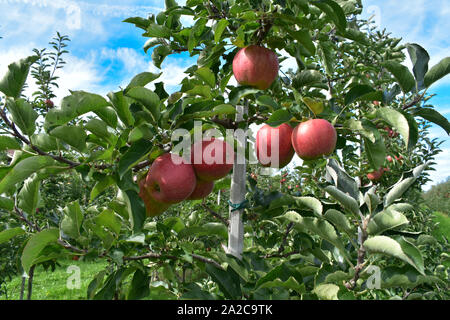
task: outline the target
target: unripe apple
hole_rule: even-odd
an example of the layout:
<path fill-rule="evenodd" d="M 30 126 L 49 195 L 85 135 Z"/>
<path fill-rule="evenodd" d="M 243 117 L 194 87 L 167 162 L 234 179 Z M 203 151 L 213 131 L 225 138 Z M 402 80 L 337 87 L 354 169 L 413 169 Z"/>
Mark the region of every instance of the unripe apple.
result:
<path fill-rule="evenodd" d="M 261 129 L 259 129 L 256 136 L 256 151 L 257 157 L 261 165 L 265 167 L 271 167 L 282 168 L 291 162 L 295 152 L 292 146 L 291 139 L 293 129 L 289 124 L 285 123 L 275 128 L 265 124 Z"/>
<path fill-rule="evenodd" d="M 175 204 L 187 199 L 194 191 L 196 184 L 196 176 L 192 165 L 185 162 L 183 158 L 176 154 L 166 153 L 156 159 L 151 166 L 145 182 L 149 191 L 150 196 L 158 202 L 168 204 Z"/>
<path fill-rule="evenodd" d="M 154 217 L 160 215 L 166 211 L 170 206 L 170 204 L 158 202 L 150 195 L 148 186 L 146 184 L 146 177 L 145 177 L 138 182 L 140 190 L 139 195 L 144 202 L 146 210 L 146 215 L 149 217 Z"/>
<path fill-rule="evenodd" d="M 214 186 L 214 182 L 212 181 L 203 181 L 199 179 L 197 179 L 196 187 L 195 188 L 193 192 L 188 198 L 187 200 L 199 200 L 207 197 L 213 190 Z"/>
<path fill-rule="evenodd" d="M 233 72 L 238 84 L 251 86 L 261 90 L 265 90 L 269 88 L 278 75 L 279 67 L 278 59 L 276 53 L 264 47 L 256 45 L 251 45 L 244 48 L 240 49 L 233 59 Z"/>
<path fill-rule="evenodd" d="M 376 181 L 380 180 L 385 170 L 384 169 L 386 168 L 381 168 L 377 170 L 369 173 L 367 174 L 367 178 L 372 181 Z"/>
<path fill-rule="evenodd" d="M 326 155 L 330 155 L 336 149 L 337 135 L 336 131 L 331 123 L 323 119 L 311 119 L 298 125 L 294 130 L 292 134 L 292 144 L 295 151 L 300 158 L 304 160 L 314 160 Z"/>
<path fill-rule="evenodd" d="M 232 170 L 234 161 L 234 151 L 232 146 L 223 140 L 212 138 L 209 141 L 205 140 L 197 142 L 191 147 L 191 162 L 195 171 L 195 173 L 200 180 L 207 181 L 213 181 L 218 180 L 226 176 Z"/>

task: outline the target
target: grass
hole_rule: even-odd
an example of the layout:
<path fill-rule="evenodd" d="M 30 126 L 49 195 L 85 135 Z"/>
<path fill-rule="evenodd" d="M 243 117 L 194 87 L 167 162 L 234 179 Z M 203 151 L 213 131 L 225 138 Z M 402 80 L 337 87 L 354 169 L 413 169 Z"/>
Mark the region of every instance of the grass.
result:
<path fill-rule="evenodd" d="M 86 299 L 87 288 L 92 279 L 97 273 L 105 268 L 106 262 L 95 262 L 75 261 L 70 260 L 60 262 L 61 267 L 57 267 L 53 273 L 50 269 L 46 271 L 41 267 L 37 267 L 35 271 L 33 283 L 32 300 L 75 300 Z M 21 284 L 22 280 L 20 276 L 16 276 L 7 284 L 8 300 L 19 300 Z M 67 269 L 71 266 L 76 266 L 80 268 L 80 289 L 69 289 L 67 285 L 71 277 L 74 273 Z M 0 300 L 6 299 L 5 295 L 1 295 Z M 27 293 L 25 289 L 25 298 Z"/>
<path fill-rule="evenodd" d="M 444 236 L 449 242 L 450 240 L 450 218 L 447 213 L 438 212 L 434 212 L 435 218 L 434 216 L 434 221 L 439 223 L 438 227 L 437 229 L 433 231 L 433 235 L 437 238 L 442 240 Z"/>

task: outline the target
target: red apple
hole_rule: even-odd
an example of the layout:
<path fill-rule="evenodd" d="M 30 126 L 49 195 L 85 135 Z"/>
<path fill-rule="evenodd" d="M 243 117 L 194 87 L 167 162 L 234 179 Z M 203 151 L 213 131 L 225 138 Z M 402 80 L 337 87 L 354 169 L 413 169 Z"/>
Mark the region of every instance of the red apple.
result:
<path fill-rule="evenodd" d="M 380 180 L 385 170 L 385 168 L 381 168 L 377 170 L 367 174 L 367 178 L 372 181 L 376 181 Z"/>
<path fill-rule="evenodd" d="M 233 169 L 234 155 L 234 151 L 232 146 L 226 142 L 222 140 L 212 138 L 209 141 L 205 140 L 197 142 L 191 147 L 191 162 L 195 171 L 195 173 L 200 180 L 207 181 L 213 181 L 218 180 L 226 176 Z"/>
<path fill-rule="evenodd" d="M 146 184 L 146 178 L 144 178 L 139 181 L 139 185 L 140 189 L 139 195 L 142 199 L 144 202 L 147 216 L 152 217 L 154 217 L 160 215 L 167 210 L 170 206 L 170 204 L 169 204 L 158 202 L 150 195 L 149 190 Z"/>
<path fill-rule="evenodd" d="M 197 183 L 195 188 L 193 192 L 188 198 L 188 200 L 199 200 L 207 197 L 213 190 L 214 186 L 214 182 L 212 181 L 203 181 L 199 179 L 197 179 Z"/>
<path fill-rule="evenodd" d="M 233 59 L 233 72 L 237 82 L 243 85 L 249 85 L 261 90 L 265 90 L 269 88 L 278 75 L 279 67 L 278 59 L 276 53 L 264 47 L 256 45 L 250 45 L 250 46 L 240 49 Z"/>
<path fill-rule="evenodd" d="M 150 197 L 160 203 L 169 204 L 173 204 L 181 202 L 187 199 L 193 192 L 196 186 L 196 176 L 192 165 L 185 162 L 179 155 L 168 153 L 166 153 L 157 158 L 153 163 L 146 178 L 146 183 Z"/>
<path fill-rule="evenodd" d="M 373 104 L 377 106 L 381 105 L 380 104 L 380 102 L 378 101 L 373 101 Z"/>
<path fill-rule="evenodd" d="M 289 124 L 285 123 L 275 128 L 265 124 L 261 129 L 259 129 L 256 136 L 256 151 L 259 162 L 265 167 L 271 167 L 282 168 L 291 162 L 295 152 L 292 146 L 291 139 L 293 129 Z"/>
<path fill-rule="evenodd" d="M 337 134 L 335 129 L 331 123 L 323 119 L 311 119 L 298 125 L 294 130 L 292 136 L 292 144 L 294 149 L 298 156 L 304 160 L 315 160 L 325 155 L 329 155 L 335 150 L 337 139 Z"/>
<path fill-rule="evenodd" d="M 393 159 L 389 154 L 386 158 L 388 162 L 392 162 L 393 160 Z"/>
<path fill-rule="evenodd" d="M 50 109 L 54 107 L 54 104 L 52 100 L 48 99 L 45 101 L 45 103 L 48 109 L 49 107 Z"/>

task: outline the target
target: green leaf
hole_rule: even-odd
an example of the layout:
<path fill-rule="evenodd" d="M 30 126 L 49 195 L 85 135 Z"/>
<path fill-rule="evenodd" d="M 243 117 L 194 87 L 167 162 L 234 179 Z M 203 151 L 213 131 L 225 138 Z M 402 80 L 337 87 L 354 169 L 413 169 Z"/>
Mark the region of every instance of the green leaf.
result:
<path fill-rule="evenodd" d="M 339 300 L 338 297 L 338 293 L 340 289 L 338 285 L 332 284 L 319 284 L 318 286 L 314 288 L 313 293 L 314 293 L 322 300 Z"/>
<path fill-rule="evenodd" d="M 301 208 L 306 207 L 312 210 L 317 216 L 321 216 L 322 215 L 323 207 L 321 202 L 317 199 L 313 197 L 308 197 L 304 196 L 306 197 L 294 197 L 295 203 Z"/>
<path fill-rule="evenodd" d="M 95 223 L 98 225 L 105 227 L 118 236 L 120 234 L 121 226 L 121 221 L 112 210 L 108 209 L 107 209 L 103 211 L 99 214 L 99 215 L 95 217 Z"/>
<path fill-rule="evenodd" d="M 134 119 L 132 114 L 129 108 L 130 106 L 129 98 L 125 97 L 124 96 L 122 91 L 120 91 L 115 93 L 111 92 L 107 95 L 120 120 L 121 120 L 124 125 L 128 127 L 133 125 L 135 120 Z"/>
<path fill-rule="evenodd" d="M 446 57 L 437 64 L 430 69 L 426 74 L 424 79 L 424 83 L 426 87 L 430 87 L 432 84 L 441 79 L 450 73 L 450 57 Z"/>
<path fill-rule="evenodd" d="M 304 48 L 313 56 L 316 52 L 316 49 L 311 37 L 311 36 L 308 30 L 294 30 L 287 28 L 286 29 L 286 30 L 289 34 L 292 37 L 305 47 Z"/>
<path fill-rule="evenodd" d="M 14 208 L 15 203 L 13 199 L 2 197 L 0 197 L 0 208 L 5 210 L 8 211 L 12 211 Z"/>
<path fill-rule="evenodd" d="M 413 75 L 411 73 L 409 69 L 405 66 L 397 62 L 393 61 L 388 61 L 384 63 L 383 64 L 383 65 L 388 71 L 392 73 L 402 89 L 405 94 L 411 92 L 415 86 L 416 82 Z"/>
<path fill-rule="evenodd" d="M 407 265 L 403 267 L 389 267 L 383 268 L 383 272 L 381 274 L 381 289 L 396 288 L 415 288 L 425 284 L 433 286 L 433 285 L 438 284 L 445 286 L 445 282 L 434 276 L 426 276 L 422 275 L 415 269 Z"/>
<path fill-rule="evenodd" d="M 384 199 L 384 206 L 386 207 L 390 205 L 395 201 L 401 197 L 416 180 L 427 166 L 429 165 L 427 163 L 417 167 L 413 170 L 413 176 L 402 179 L 398 181 L 386 195 Z"/>
<path fill-rule="evenodd" d="M 25 230 L 19 227 L 15 228 L 13 228 L 4 230 L 0 232 L 0 244 L 7 242 L 14 237 L 20 235 L 25 234 Z"/>
<path fill-rule="evenodd" d="M 107 107 L 94 111 L 95 114 L 110 127 L 115 129 L 117 126 L 118 122 L 117 115 L 113 107 L 107 106 Z"/>
<path fill-rule="evenodd" d="M 347 27 L 347 22 L 345 14 L 341 6 L 335 2 L 331 0 L 322 0 L 321 2 L 317 1 L 310 3 L 316 6 L 324 12 L 329 19 L 335 23 L 337 28 L 342 31 L 344 31 Z"/>
<path fill-rule="evenodd" d="M 228 239 L 228 230 L 226 226 L 222 223 L 215 222 L 211 222 L 203 225 L 202 228 L 204 231 L 206 235 L 215 235 L 220 237 L 224 239 Z"/>
<path fill-rule="evenodd" d="M 108 130 L 106 123 L 98 119 L 91 119 L 86 123 L 85 128 L 97 136 L 97 137 L 102 138 L 111 144 L 114 140 L 112 135 Z"/>
<path fill-rule="evenodd" d="M 205 271 L 211 276 L 212 280 L 218 284 L 220 291 L 224 294 L 227 299 L 240 299 L 242 295 L 242 291 L 241 290 L 239 277 L 232 268 L 228 268 L 226 271 L 222 270 L 211 264 L 206 264 Z"/>
<path fill-rule="evenodd" d="M 104 191 L 109 187 L 114 184 L 115 184 L 115 179 L 110 175 L 105 175 L 97 182 L 91 191 L 90 196 L 90 200 L 92 201 Z"/>
<path fill-rule="evenodd" d="M 17 196 L 17 202 L 18 207 L 24 211 L 29 214 L 34 214 L 39 201 L 40 195 L 39 190 L 40 184 L 40 180 L 37 175 L 33 175 L 25 181 L 23 186 Z"/>
<path fill-rule="evenodd" d="M 415 260 L 420 261 L 416 256 L 414 260 L 410 258 L 408 254 L 404 250 L 409 251 L 415 255 L 418 255 L 413 248 L 412 250 L 410 244 L 403 243 L 403 246 L 398 242 L 391 238 L 386 236 L 375 236 L 366 240 L 363 245 L 365 249 L 372 253 L 378 253 L 394 257 L 399 259 L 409 264 L 418 270 L 422 274 L 424 275 L 423 268 L 422 264 L 416 265 Z"/>
<path fill-rule="evenodd" d="M 32 156 L 21 161 L 12 168 L 3 178 L 0 182 L 0 194 L 4 193 L 8 189 L 20 182 L 24 181 L 24 180 L 34 173 L 44 168 L 49 167 L 55 165 L 55 161 L 51 158 L 46 156 Z"/>
<path fill-rule="evenodd" d="M 325 69 L 326 73 L 330 76 L 334 74 L 336 60 L 334 59 L 335 55 L 333 43 L 329 41 L 324 41 L 326 42 L 321 42 L 319 43 L 320 49 L 319 51 L 321 59 L 323 62 Z"/>
<path fill-rule="evenodd" d="M 346 209 L 352 213 L 353 215 L 358 216 L 359 214 L 359 205 L 357 201 L 353 198 L 340 190 L 334 186 L 328 186 L 323 189 L 336 200 Z"/>
<path fill-rule="evenodd" d="M 195 74 L 199 76 L 200 80 L 201 79 L 212 88 L 214 88 L 216 85 L 216 78 L 213 72 L 207 67 L 203 67 L 194 72 L 196 73 Z"/>
<path fill-rule="evenodd" d="M 157 38 L 170 38 L 171 34 L 171 30 L 165 26 L 152 23 L 147 28 L 147 32 L 143 34 L 144 37 Z"/>
<path fill-rule="evenodd" d="M 405 238 L 404 237 L 400 237 L 397 241 L 400 245 L 403 251 L 414 263 L 415 268 L 423 275 L 425 274 L 424 263 L 423 257 L 421 253 L 416 246 Z"/>
<path fill-rule="evenodd" d="M 153 136 L 152 126 L 146 123 L 144 123 L 137 127 L 134 127 L 129 134 L 128 139 L 128 143 L 132 144 L 142 139 L 150 140 L 154 137 Z"/>
<path fill-rule="evenodd" d="M 363 137 L 366 154 L 369 161 L 369 163 L 372 169 L 377 170 L 381 167 L 382 167 L 385 161 L 386 157 L 386 147 L 383 139 L 380 136 L 380 139 L 376 139 L 375 144 L 368 139 Z"/>
<path fill-rule="evenodd" d="M 256 102 L 258 105 L 268 107 L 273 111 L 273 110 L 277 110 L 281 108 L 280 107 L 278 103 L 271 97 L 267 95 L 262 95 L 258 97 L 257 96 Z"/>
<path fill-rule="evenodd" d="M 425 88 L 424 78 L 428 70 L 428 64 L 430 60 L 430 57 L 428 53 L 424 48 L 417 44 L 413 43 L 406 44 L 413 66 L 413 72 L 416 79 L 418 85 L 418 89 L 421 90 Z"/>
<path fill-rule="evenodd" d="M 155 122 L 158 121 L 161 115 L 160 106 L 160 100 L 158 95 L 152 91 L 146 88 L 142 87 L 134 87 L 128 91 L 126 95 L 131 98 L 141 103 L 146 109 L 150 111 L 152 115 Z"/>
<path fill-rule="evenodd" d="M 385 107 L 377 109 L 377 115 L 384 120 L 389 124 L 397 131 L 402 135 L 404 141 L 406 146 L 409 146 L 410 134 L 409 122 L 405 116 L 400 112 L 392 108 L 388 107 Z"/>
<path fill-rule="evenodd" d="M 377 92 L 371 86 L 365 85 L 357 85 L 350 89 L 349 91 L 345 96 L 345 105 L 348 105 L 356 101 L 363 100 L 367 100 L 366 97 L 372 94 Z M 367 99 L 370 100 L 377 100 L 375 99 Z"/>
<path fill-rule="evenodd" d="M 131 89 L 135 87 L 144 87 L 149 83 L 157 79 L 161 76 L 162 73 L 157 74 L 149 72 L 144 72 L 137 75 L 131 80 L 129 84 L 124 91 L 125 94 Z"/>
<path fill-rule="evenodd" d="M 146 210 L 143 201 L 135 190 L 125 190 L 124 195 L 125 201 L 128 209 L 129 215 L 129 219 L 132 227 L 133 233 L 139 233 L 143 227 L 146 216 Z"/>
<path fill-rule="evenodd" d="M 33 109 L 32 105 L 27 102 L 26 100 L 22 99 L 15 99 L 17 100 L 7 99 L 6 106 L 11 115 L 12 119 L 15 125 L 17 125 L 24 134 L 30 136 L 35 132 L 36 128 L 36 121 L 38 117 L 38 113 Z"/>
<path fill-rule="evenodd" d="M 35 134 L 30 137 L 31 141 L 32 144 L 40 149 L 45 152 L 48 152 L 58 150 L 58 148 L 63 146 L 59 146 L 58 141 L 56 138 L 49 135 L 45 133 L 37 133 L 39 134 Z"/>
<path fill-rule="evenodd" d="M 438 125 L 445 130 L 448 135 L 450 135 L 450 123 L 447 119 L 447 118 L 442 115 L 434 109 L 428 108 L 417 108 L 411 111 L 414 116 L 419 116 L 426 120 Z"/>
<path fill-rule="evenodd" d="M 353 229 L 347 217 L 341 212 L 337 210 L 333 209 L 330 209 L 325 212 L 324 217 L 325 218 L 331 222 L 336 228 L 350 235 L 352 233 Z"/>
<path fill-rule="evenodd" d="M 216 25 L 214 33 L 214 39 L 215 43 L 219 43 L 221 41 L 222 35 L 226 28 L 229 24 L 229 21 L 226 19 L 221 19 Z"/>
<path fill-rule="evenodd" d="M 103 109 L 110 104 L 102 97 L 98 95 L 89 93 L 82 91 L 75 91 L 69 96 L 66 97 L 62 100 L 61 109 L 52 109 L 46 114 L 44 126 L 47 130 L 60 125 L 63 125 L 71 121 L 80 116 L 90 112 L 94 112 Z"/>
<path fill-rule="evenodd" d="M 408 123 L 409 132 L 408 135 L 408 141 L 407 148 L 408 150 L 412 150 L 416 145 L 418 141 L 419 137 L 419 129 L 418 125 L 413 116 L 409 113 L 405 111 L 401 110 L 401 112 L 406 119 Z"/>
<path fill-rule="evenodd" d="M 66 206 L 63 210 L 64 215 L 60 227 L 63 232 L 70 237 L 77 240 L 80 236 L 80 230 L 82 223 L 83 218 L 83 214 L 80 206 L 78 201 L 74 201 L 66 205 Z"/>
<path fill-rule="evenodd" d="M 382 233 L 387 230 L 393 229 L 407 224 L 409 223 L 408 219 L 400 212 L 397 211 L 390 207 L 389 207 L 375 215 L 370 221 L 367 228 L 368 235 L 377 235 Z"/>
<path fill-rule="evenodd" d="M 338 189 L 345 193 L 349 195 L 356 200 L 359 199 L 359 192 L 357 184 L 354 178 L 351 177 L 340 165 L 335 159 L 329 159 L 326 168 L 327 176 L 327 181 L 334 184 Z M 329 175 L 332 180 L 328 179 L 328 175 Z"/>
<path fill-rule="evenodd" d="M 233 105 L 237 105 L 240 101 L 243 98 L 248 95 L 257 93 L 260 90 L 253 88 L 240 86 L 233 89 L 232 90 L 229 95 L 229 103 Z"/>
<path fill-rule="evenodd" d="M 278 110 L 277 110 L 273 113 L 272 114 L 266 122 L 269 126 L 273 127 L 277 127 L 281 125 L 282 124 L 289 122 L 292 118 L 292 114 L 288 111 L 284 109 L 280 109 Z"/>
<path fill-rule="evenodd" d="M 79 151 L 82 152 L 86 151 L 86 142 L 87 136 L 85 132 L 82 128 L 74 126 L 67 126 L 59 126 L 55 128 L 49 132 L 50 135 L 64 142 L 73 147 Z"/>
<path fill-rule="evenodd" d="M 150 289 L 149 285 L 151 280 L 148 274 L 139 269 L 134 273 L 131 283 L 129 291 L 127 297 L 128 300 L 138 300 L 142 299 L 146 297 L 150 294 Z"/>
<path fill-rule="evenodd" d="M 40 232 L 32 235 L 28 241 L 22 253 L 21 260 L 22 265 L 25 272 L 28 273 L 31 267 L 38 258 L 43 249 L 48 245 L 52 243 L 56 243 L 59 237 L 59 230 L 55 228 L 50 228 L 52 229 L 47 229 Z"/>
<path fill-rule="evenodd" d="M 142 139 L 132 144 L 130 148 L 123 154 L 119 161 L 118 168 L 118 172 L 121 179 L 132 167 L 138 163 L 143 159 L 152 151 L 153 145 L 150 141 Z"/>
<path fill-rule="evenodd" d="M 314 234 L 326 240 L 338 248 L 343 255 L 348 259 L 348 254 L 344 246 L 336 232 L 334 228 L 328 221 L 310 217 L 303 217 L 294 211 L 288 211 L 283 217 L 297 224 L 303 228 L 306 228 Z"/>
<path fill-rule="evenodd" d="M 19 150 L 21 149 L 21 145 L 16 138 L 4 135 L 0 135 L 0 151 L 11 150 Z"/>
<path fill-rule="evenodd" d="M 161 65 L 164 60 L 168 55 L 172 53 L 172 49 L 169 46 L 165 45 L 160 45 L 153 50 L 152 55 L 152 60 L 154 64 L 157 68 L 161 68 Z"/>
<path fill-rule="evenodd" d="M 319 71 L 313 70 L 304 70 L 295 76 L 293 80 L 293 84 L 294 88 L 299 89 L 306 86 L 310 86 L 315 84 L 320 83 L 323 81 L 323 77 L 321 73 Z"/>
<path fill-rule="evenodd" d="M 262 289 L 265 288 L 282 288 L 295 291 L 299 294 L 302 294 L 306 292 L 305 286 L 304 283 L 300 284 L 299 283 L 294 277 L 290 277 L 285 281 L 283 281 L 278 278 L 274 280 L 265 282 L 261 285 L 258 287 Z"/>
<path fill-rule="evenodd" d="M 31 65 L 38 60 L 38 56 L 29 56 L 29 57 L 22 59 L 17 62 L 11 63 L 8 67 L 8 71 L 0 81 L 0 91 L 4 93 L 8 97 L 19 98 L 28 76 Z"/>

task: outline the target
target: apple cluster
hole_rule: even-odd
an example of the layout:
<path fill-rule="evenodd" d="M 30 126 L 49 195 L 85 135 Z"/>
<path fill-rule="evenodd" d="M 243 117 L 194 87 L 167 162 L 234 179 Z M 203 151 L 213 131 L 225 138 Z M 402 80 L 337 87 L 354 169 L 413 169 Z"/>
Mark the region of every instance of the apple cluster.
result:
<path fill-rule="evenodd" d="M 301 159 L 308 160 L 313 160 L 332 153 L 336 148 L 337 134 L 335 129 L 327 120 L 321 119 L 312 119 L 300 124 L 294 129 L 287 123 L 281 125 L 275 128 L 268 125 L 263 126 L 257 133 L 256 144 L 257 157 L 262 166 L 282 168 L 289 164 L 296 152 Z M 278 76 L 279 64 L 276 53 L 266 48 L 256 45 L 251 45 L 239 50 L 233 60 L 233 73 L 238 83 L 251 86 L 261 90 L 268 89 Z"/>
<path fill-rule="evenodd" d="M 146 209 L 147 216 L 153 217 L 161 214 L 167 210 L 171 205 L 187 200 L 199 200 L 208 196 L 213 191 L 215 181 L 227 176 L 233 167 L 234 155 L 233 147 L 226 142 L 221 140 L 212 138 L 211 140 L 203 140 L 198 142 L 191 146 L 190 162 L 178 155 L 171 153 L 166 153 L 158 157 L 152 164 L 146 176 L 138 182 L 140 190 L 139 195 L 144 202 Z"/>
<path fill-rule="evenodd" d="M 326 120 L 322 119 L 311 119 L 298 125 L 293 129 L 287 122 L 277 127 L 272 127 L 266 124 L 262 128 L 258 130 L 256 138 L 256 151 L 258 160 L 263 166 L 270 167 L 282 168 L 290 163 L 295 153 L 303 160 L 315 160 L 323 156 L 332 154 L 336 148 L 337 136 L 336 131 L 332 124 Z"/>

